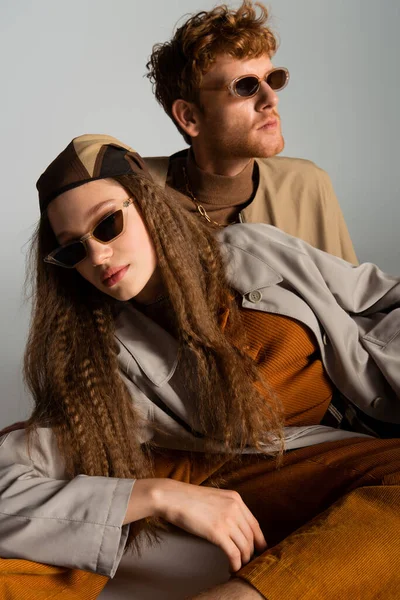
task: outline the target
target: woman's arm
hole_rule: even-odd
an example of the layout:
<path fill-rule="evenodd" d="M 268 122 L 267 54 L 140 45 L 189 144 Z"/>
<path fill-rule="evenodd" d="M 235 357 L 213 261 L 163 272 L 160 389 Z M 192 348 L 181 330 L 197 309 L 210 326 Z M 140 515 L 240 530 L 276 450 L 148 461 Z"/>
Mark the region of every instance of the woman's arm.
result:
<path fill-rule="evenodd" d="M 54 565 L 86 570 L 113 577 L 123 553 L 129 528 L 123 524 L 134 481 L 127 479 L 79 476 L 70 481 L 65 480 L 62 463 L 50 429 L 39 429 L 32 441 L 30 455 L 27 450 L 25 430 L 14 431 L 0 438 L 0 556 L 4 558 L 19 558 Z"/>
<path fill-rule="evenodd" d="M 257 521 L 236 492 L 188 484 L 168 479 L 148 479 L 136 480 L 101 477 L 78 476 L 69 481 L 64 478 L 62 461 L 50 429 L 40 428 L 32 441 L 30 454 L 27 450 L 26 435 L 23 429 L 11 432 L 0 438 L 0 555 L 4 558 L 17 558 L 72 568 L 77 568 L 110 576 L 114 575 L 122 556 L 129 530 L 129 523 L 150 516 L 159 517 L 191 533 L 218 545 L 228 555 L 231 571 L 236 571 L 249 561 L 255 550 L 262 551 L 267 546 Z"/>
<path fill-rule="evenodd" d="M 168 479 L 153 478 L 137 480 L 132 490 L 123 524 L 132 522 L 150 516 L 160 517 L 192 534 L 203 538 L 220 547 L 228 557 L 231 571 L 235 572 L 249 562 L 255 551 L 260 552 L 265 551 L 267 544 L 257 521 L 237 492 L 208 487 L 204 487 Z"/>

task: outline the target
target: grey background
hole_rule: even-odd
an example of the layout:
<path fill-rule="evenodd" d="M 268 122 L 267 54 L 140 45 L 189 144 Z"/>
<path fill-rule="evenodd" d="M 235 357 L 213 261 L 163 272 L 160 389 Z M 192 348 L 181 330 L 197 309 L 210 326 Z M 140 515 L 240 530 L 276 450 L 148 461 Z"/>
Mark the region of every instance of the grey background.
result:
<path fill-rule="evenodd" d="M 217 3 L 208 0 L 74 0 L 0 0 L 0 44 L 1 90 L 0 98 L 2 209 L 0 244 L 1 307 L 0 316 L 0 427 L 28 415 L 31 405 L 21 379 L 21 361 L 29 320 L 29 304 L 23 297 L 24 266 L 27 243 L 38 216 L 35 181 L 47 164 L 74 136 L 84 133 L 109 133 L 130 144 L 142 154 L 169 154 L 182 148 L 184 142 L 152 96 L 150 83 L 143 77 L 146 61 L 154 43 L 168 39 L 176 22 L 186 13 L 209 9 Z M 360 260 L 372 260 L 389 272 L 400 273 L 397 227 L 400 221 L 399 193 L 400 87 L 400 4 L 399 0 L 302 0 L 275 0 L 271 5 L 274 27 L 281 37 L 281 46 L 274 62 L 291 70 L 291 85 L 282 93 L 280 105 L 286 142 L 285 154 L 311 159 L 330 173 Z"/>

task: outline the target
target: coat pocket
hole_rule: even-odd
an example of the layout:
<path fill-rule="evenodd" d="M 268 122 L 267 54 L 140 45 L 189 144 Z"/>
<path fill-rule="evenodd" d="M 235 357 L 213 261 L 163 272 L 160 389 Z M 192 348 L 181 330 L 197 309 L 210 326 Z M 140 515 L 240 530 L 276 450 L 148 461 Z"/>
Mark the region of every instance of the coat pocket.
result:
<path fill-rule="evenodd" d="M 380 347 L 382 351 L 387 350 L 391 352 L 396 352 L 400 360 L 400 308 L 396 308 L 389 313 L 384 315 L 380 314 L 379 321 L 372 326 L 361 338 L 369 344 L 374 344 Z"/>
<path fill-rule="evenodd" d="M 392 404 L 391 413 L 392 418 L 388 419 L 394 422 L 400 422 L 400 319 L 400 307 L 384 315 L 381 314 L 378 322 L 363 335 L 361 337 L 361 342 L 379 369 L 388 384 L 393 391 L 397 400 Z M 385 398 L 385 394 L 381 395 Z"/>

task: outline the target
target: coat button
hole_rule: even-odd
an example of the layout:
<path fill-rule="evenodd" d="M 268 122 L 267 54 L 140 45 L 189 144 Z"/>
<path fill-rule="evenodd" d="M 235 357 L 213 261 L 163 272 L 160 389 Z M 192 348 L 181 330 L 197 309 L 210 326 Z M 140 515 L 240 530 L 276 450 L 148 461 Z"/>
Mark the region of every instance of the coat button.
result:
<path fill-rule="evenodd" d="M 250 292 L 248 296 L 249 300 L 253 303 L 257 303 L 261 301 L 262 297 L 261 291 L 255 290 L 251 292 Z"/>
<path fill-rule="evenodd" d="M 373 408 L 378 409 L 380 405 L 381 405 L 384 400 L 382 397 L 377 397 L 372 401 L 371 405 Z"/>
<path fill-rule="evenodd" d="M 328 338 L 325 332 L 322 337 L 323 343 L 324 345 L 328 345 Z"/>

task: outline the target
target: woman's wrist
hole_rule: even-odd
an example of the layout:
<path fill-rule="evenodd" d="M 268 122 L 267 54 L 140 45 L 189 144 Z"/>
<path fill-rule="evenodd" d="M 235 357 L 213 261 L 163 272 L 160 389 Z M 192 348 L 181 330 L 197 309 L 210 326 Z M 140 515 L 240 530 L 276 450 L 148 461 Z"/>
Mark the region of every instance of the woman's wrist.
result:
<path fill-rule="evenodd" d="M 134 484 L 132 490 L 123 524 L 130 523 L 148 517 L 165 517 L 165 489 L 176 483 L 175 481 L 161 478 L 148 478 L 146 479 L 137 479 Z"/>

